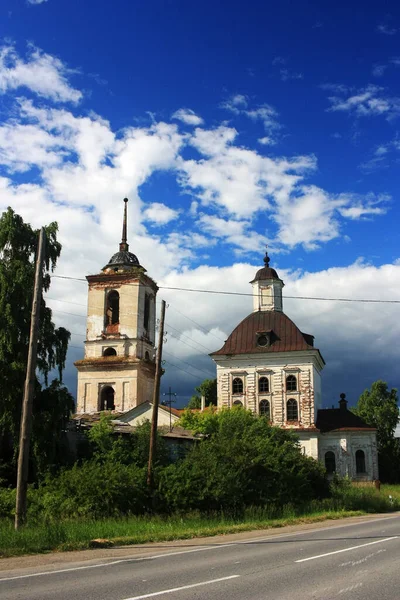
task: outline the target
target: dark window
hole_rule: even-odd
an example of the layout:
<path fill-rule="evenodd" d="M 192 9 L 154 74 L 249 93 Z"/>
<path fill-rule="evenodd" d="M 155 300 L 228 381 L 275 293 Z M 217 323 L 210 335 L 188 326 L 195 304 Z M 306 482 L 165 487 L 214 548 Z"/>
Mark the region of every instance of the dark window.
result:
<path fill-rule="evenodd" d="M 243 380 L 240 378 L 234 378 L 232 384 L 232 388 L 233 394 L 243 394 Z"/>
<path fill-rule="evenodd" d="M 110 348 L 106 348 L 103 353 L 103 356 L 107 357 L 108 356 L 116 356 L 117 354 L 115 348 L 109 347 Z"/>
<path fill-rule="evenodd" d="M 150 295 L 146 293 L 145 295 L 144 312 L 144 329 L 148 330 L 149 325 L 150 311 Z"/>
<path fill-rule="evenodd" d="M 287 402 L 287 421 L 298 421 L 298 405 L 296 400 L 294 399 L 289 399 Z"/>
<path fill-rule="evenodd" d="M 243 407 L 243 405 L 241 401 L 237 400 L 233 402 L 233 406 L 239 406 Z"/>
<path fill-rule="evenodd" d="M 110 325 L 119 323 L 119 293 L 115 291 L 110 291 L 107 297 L 106 318 L 106 325 Z"/>
<path fill-rule="evenodd" d="M 286 379 L 286 391 L 297 391 L 297 380 L 295 376 L 293 375 L 289 375 Z"/>
<path fill-rule="evenodd" d="M 365 457 L 365 453 L 361 450 L 357 450 L 355 455 L 356 459 L 356 472 L 357 474 L 361 474 L 366 472 Z"/>
<path fill-rule="evenodd" d="M 150 356 L 148 351 L 145 351 L 145 359 L 146 361 L 150 361 Z"/>
<path fill-rule="evenodd" d="M 258 346 L 263 347 L 265 347 L 269 345 L 269 338 L 268 334 L 260 334 L 257 341 Z"/>
<path fill-rule="evenodd" d="M 100 411 L 107 410 L 115 410 L 114 395 L 115 393 L 113 388 L 110 386 L 106 386 L 101 390 L 100 401 Z"/>
<path fill-rule="evenodd" d="M 262 400 L 259 404 L 259 412 L 260 416 L 264 416 L 265 417 L 268 419 L 270 419 L 270 404 L 268 400 Z"/>
<path fill-rule="evenodd" d="M 335 454 L 331 451 L 329 451 L 325 453 L 325 467 L 328 474 L 333 474 L 336 470 Z"/>
<path fill-rule="evenodd" d="M 259 380 L 259 393 L 268 393 L 269 391 L 269 381 L 267 377 L 261 377 Z"/>

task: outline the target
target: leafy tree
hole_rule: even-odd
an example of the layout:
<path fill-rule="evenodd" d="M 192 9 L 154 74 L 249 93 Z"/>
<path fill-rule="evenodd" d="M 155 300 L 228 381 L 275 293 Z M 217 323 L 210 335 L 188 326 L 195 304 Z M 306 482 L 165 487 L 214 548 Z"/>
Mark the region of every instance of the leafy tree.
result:
<path fill-rule="evenodd" d="M 35 267 L 35 254 L 38 242 L 39 231 L 35 230 L 9 207 L 0 218 L 0 313 L 2 320 L 0 331 L 0 447 L 3 452 L 3 462 L 1 466 L 8 479 L 15 474 L 15 462 L 18 443 L 22 401 L 28 350 Z M 49 374 L 54 368 L 58 368 L 59 382 L 44 390 L 38 379 L 35 386 L 34 409 L 34 425 L 32 433 L 32 445 L 38 449 L 48 444 L 53 448 L 48 456 L 48 460 L 53 460 L 55 447 L 63 420 L 60 415 L 65 416 L 73 405 L 73 399 L 61 384 L 70 334 L 64 327 L 56 328 L 53 322 L 51 309 L 47 307 L 42 295 L 41 301 L 39 334 L 37 352 L 37 372 L 47 387 Z M 57 239 L 58 224 L 53 222 L 46 227 L 46 249 L 43 270 L 43 291 L 47 292 L 50 287 L 50 274 L 55 269 L 61 250 L 61 246 Z"/>
<path fill-rule="evenodd" d="M 328 494 L 328 486 L 322 465 L 301 453 L 297 438 L 292 431 L 270 426 L 267 420 L 241 408 L 211 412 L 194 414 L 195 430 L 200 431 L 207 436 L 196 444 L 183 460 L 171 465 L 161 472 L 160 493 L 164 498 L 164 505 L 174 510 L 197 509 L 205 511 L 222 510 L 236 513 L 242 511 L 246 506 L 283 505 L 291 503 L 299 505 L 315 498 Z"/>
<path fill-rule="evenodd" d="M 399 419 L 399 412 L 397 390 L 392 388 L 389 392 L 387 383 L 379 380 L 373 383 L 370 390 L 366 389 L 361 395 L 356 405 L 352 411 L 359 416 L 369 425 L 377 428 L 377 442 L 379 462 L 380 477 L 382 481 L 398 481 L 400 474 L 399 468 L 400 450 L 398 442 L 394 437 L 394 433 Z"/>
<path fill-rule="evenodd" d="M 201 396 L 205 396 L 205 405 L 206 407 L 210 405 L 217 406 L 217 379 L 205 379 L 200 385 L 195 388 L 196 394 L 192 396 L 186 408 L 193 409 L 201 409 Z"/>

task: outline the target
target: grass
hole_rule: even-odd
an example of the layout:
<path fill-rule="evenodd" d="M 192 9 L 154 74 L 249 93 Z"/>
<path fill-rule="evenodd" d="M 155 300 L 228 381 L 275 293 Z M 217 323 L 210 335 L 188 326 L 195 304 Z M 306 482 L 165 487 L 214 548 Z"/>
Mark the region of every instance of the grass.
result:
<path fill-rule="evenodd" d="M 400 486 L 383 485 L 380 492 L 370 487 L 360 488 L 349 486 L 337 493 L 333 498 L 312 502 L 306 507 L 298 508 L 287 506 L 276 509 L 269 507 L 250 507 L 239 517 L 232 517 L 220 514 L 206 516 L 195 513 L 183 516 L 178 515 L 166 517 L 156 516 L 135 516 L 97 520 L 84 519 L 78 520 L 52 521 L 45 523 L 29 524 L 16 533 L 12 520 L 0 519 L 0 558 L 27 554 L 86 549 L 91 547 L 91 541 L 100 538 L 116 545 L 123 545 L 178 540 L 263 529 L 276 528 L 294 524 L 315 522 L 365 514 L 369 512 L 387 512 L 400 509 Z"/>

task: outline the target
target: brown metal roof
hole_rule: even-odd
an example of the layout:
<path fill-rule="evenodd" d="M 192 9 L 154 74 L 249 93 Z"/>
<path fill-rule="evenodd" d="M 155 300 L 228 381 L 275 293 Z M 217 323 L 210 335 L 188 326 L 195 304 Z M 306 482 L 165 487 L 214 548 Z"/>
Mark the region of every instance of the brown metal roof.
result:
<path fill-rule="evenodd" d="M 313 336 L 302 333 L 289 317 L 282 312 L 278 311 L 258 311 L 252 313 L 243 320 L 233 331 L 221 349 L 211 354 L 211 356 L 218 355 L 257 353 L 283 352 L 305 350 L 313 349 Z M 257 345 L 257 334 L 270 331 L 271 343 L 267 346 L 261 347 Z"/>
<path fill-rule="evenodd" d="M 250 283 L 260 280 L 276 279 L 280 279 L 275 269 L 266 266 L 257 271 L 255 278 Z"/>
<path fill-rule="evenodd" d="M 325 432 L 337 430 L 355 430 L 359 431 L 366 430 L 376 430 L 375 428 L 368 425 L 364 422 L 362 418 L 343 407 L 344 408 L 318 409 L 316 425 L 322 433 Z"/>

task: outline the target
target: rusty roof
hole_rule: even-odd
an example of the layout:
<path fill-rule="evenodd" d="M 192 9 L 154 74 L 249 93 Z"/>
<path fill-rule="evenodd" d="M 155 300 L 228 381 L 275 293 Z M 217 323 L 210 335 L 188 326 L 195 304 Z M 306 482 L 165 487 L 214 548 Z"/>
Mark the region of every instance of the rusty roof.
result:
<path fill-rule="evenodd" d="M 254 353 L 265 353 L 307 350 L 313 349 L 313 336 L 302 333 L 289 317 L 281 311 L 258 311 L 250 314 L 236 327 L 225 342 L 222 348 L 215 352 L 211 353 L 211 356 L 220 355 L 230 355 Z M 266 346 L 257 346 L 257 340 L 260 333 L 270 333 L 270 343 Z"/>

